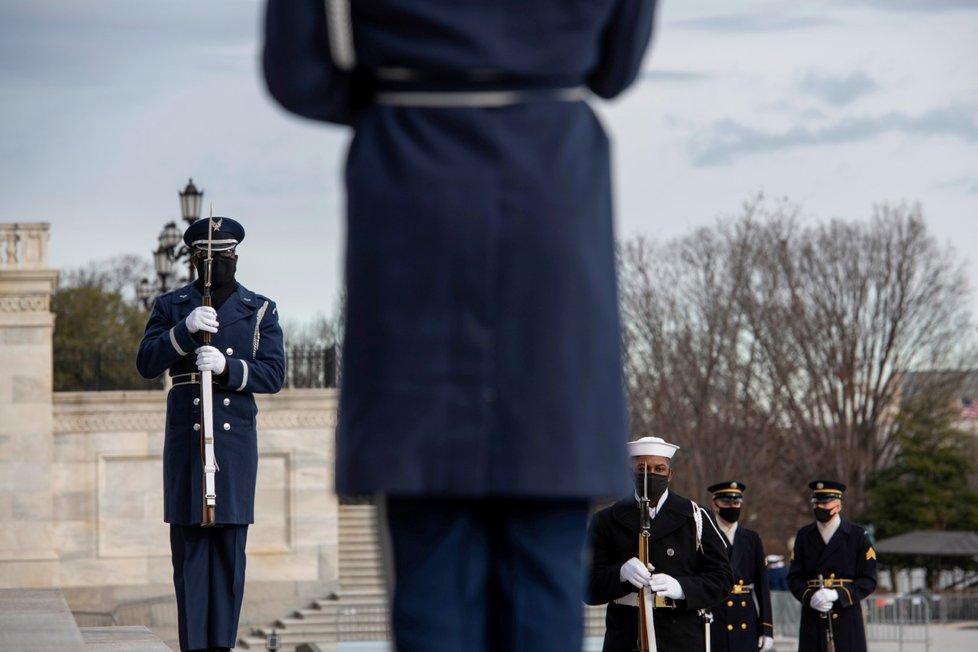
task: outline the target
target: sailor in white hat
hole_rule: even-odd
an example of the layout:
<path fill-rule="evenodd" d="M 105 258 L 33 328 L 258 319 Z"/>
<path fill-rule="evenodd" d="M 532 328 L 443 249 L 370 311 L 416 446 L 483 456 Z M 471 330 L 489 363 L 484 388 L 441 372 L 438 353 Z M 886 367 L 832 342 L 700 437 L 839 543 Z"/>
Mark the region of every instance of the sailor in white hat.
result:
<path fill-rule="evenodd" d="M 706 641 L 702 612 L 721 601 L 731 590 L 733 578 L 725 544 L 708 511 L 667 489 L 674 473 L 673 458 L 679 447 L 659 437 L 647 436 L 628 443 L 637 490 L 630 496 L 596 513 L 588 527 L 593 553 L 587 602 L 594 605 L 607 603 L 606 632 L 602 652 L 630 652 L 635 649 L 639 635 L 638 614 L 638 590 L 647 588 L 655 593 L 653 616 L 656 645 L 663 650 L 704 650 Z M 640 506 L 647 496 L 650 520 L 649 537 L 642 537 Z M 647 543 L 649 564 L 644 564 L 635 555 L 643 538 Z"/>

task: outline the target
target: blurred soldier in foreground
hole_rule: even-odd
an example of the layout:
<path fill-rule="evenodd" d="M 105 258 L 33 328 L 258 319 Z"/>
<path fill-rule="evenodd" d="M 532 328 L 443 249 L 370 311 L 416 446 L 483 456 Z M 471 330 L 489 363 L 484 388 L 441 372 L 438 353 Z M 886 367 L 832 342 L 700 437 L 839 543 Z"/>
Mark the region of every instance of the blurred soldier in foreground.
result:
<path fill-rule="evenodd" d="M 717 517 L 718 526 L 729 542 L 728 551 L 734 578 L 733 590 L 713 611 L 715 619 L 711 628 L 712 638 L 712 652 L 766 652 L 774 647 L 772 609 L 763 544 L 758 533 L 739 524 L 746 485 L 737 481 L 726 481 L 711 485 L 706 489 L 713 494 L 713 510 Z"/>
<path fill-rule="evenodd" d="M 268 0 L 265 28 L 264 73 L 270 93 L 285 109 L 302 116 L 355 128 L 345 170 L 347 215 L 345 345 L 336 450 L 336 488 L 340 494 L 381 494 L 392 545 L 394 638 L 399 652 L 570 651 L 581 649 L 584 525 L 592 497 L 619 495 L 625 481 L 627 428 L 622 377 L 608 139 L 585 99 L 590 92 L 610 99 L 635 81 L 652 31 L 655 0 L 372 0 L 368 2 Z"/>
<path fill-rule="evenodd" d="M 799 635 L 799 652 L 825 652 L 833 645 L 838 652 L 865 652 L 867 648 L 860 602 L 875 590 L 877 579 L 876 555 L 867 532 L 863 527 L 849 522 L 841 517 L 842 499 L 846 486 L 836 481 L 818 480 L 810 483 L 815 522 L 802 527 L 796 535 L 788 577 L 789 589 L 802 604 L 802 614 Z"/>
<path fill-rule="evenodd" d="M 589 536 L 593 551 L 587 604 L 608 604 L 603 652 L 633 652 L 639 639 L 639 589 L 650 589 L 655 595 L 653 611 L 654 634 L 659 650 L 704 651 L 706 643 L 705 611 L 717 604 L 732 591 L 733 576 L 723 538 L 708 512 L 691 501 L 667 490 L 673 475 L 672 458 L 679 447 L 656 437 L 645 437 L 629 443 L 636 487 L 630 496 L 596 513 L 591 520 Z M 643 541 L 640 508 L 642 493 L 647 488 L 651 521 L 647 543 Z M 648 566 L 644 565 L 636 555 L 640 545 L 648 545 Z"/>
<path fill-rule="evenodd" d="M 275 303 L 235 282 L 237 246 L 244 238 L 244 227 L 230 218 L 202 218 L 191 224 L 183 235 L 198 273 L 196 282 L 157 297 L 138 352 L 137 366 L 142 377 L 153 378 L 168 370 L 173 385 L 167 396 L 166 428 L 163 455 L 164 491 L 164 521 L 170 524 L 170 538 L 181 650 L 228 650 L 235 645 L 245 578 L 245 550 L 248 524 L 253 523 L 258 455 L 254 393 L 275 393 L 281 389 L 286 371 L 283 339 Z M 210 370 L 213 380 L 211 391 L 216 460 L 216 514 L 214 526 L 202 528 L 203 467 L 201 457 L 202 375 Z M 210 345 L 200 344 L 204 333 L 211 333 Z M 211 306 L 202 305 L 209 290 Z M 208 243 L 212 252 L 208 270 Z M 209 237 L 208 224 L 215 225 Z"/>

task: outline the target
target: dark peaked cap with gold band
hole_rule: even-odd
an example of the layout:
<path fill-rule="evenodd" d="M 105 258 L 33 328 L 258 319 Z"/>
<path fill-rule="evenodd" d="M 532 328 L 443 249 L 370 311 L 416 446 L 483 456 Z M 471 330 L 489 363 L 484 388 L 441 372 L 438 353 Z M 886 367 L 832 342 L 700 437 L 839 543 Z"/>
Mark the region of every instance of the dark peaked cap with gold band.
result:
<path fill-rule="evenodd" d="M 746 488 L 746 484 L 736 481 L 726 481 L 713 484 L 707 487 L 707 491 L 712 492 L 714 500 L 742 500 L 743 492 Z"/>
<path fill-rule="evenodd" d="M 242 225 L 234 219 L 223 217 L 212 217 L 210 218 L 200 218 L 191 224 L 186 230 L 183 237 L 184 242 L 190 249 L 207 249 L 208 237 L 207 227 L 210 221 L 216 226 L 211 238 L 211 246 L 213 251 L 224 251 L 233 249 L 245 238 L 245 231 Z"/>
<path fill-rule="evenodd" d="M 836 499 L 841 499 L 844 491 L 846 490 L 846 485 L 840 482 L 827 480 L 817 480 L 809 483 L 809 486 L 812 491 L 812 502 L 827 502 Z"/>

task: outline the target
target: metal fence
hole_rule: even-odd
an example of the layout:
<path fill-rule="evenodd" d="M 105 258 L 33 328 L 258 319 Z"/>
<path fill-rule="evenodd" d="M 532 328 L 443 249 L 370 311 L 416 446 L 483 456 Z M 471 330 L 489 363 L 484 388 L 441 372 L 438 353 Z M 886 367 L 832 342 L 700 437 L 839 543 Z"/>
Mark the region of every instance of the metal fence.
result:
<path fill-rule="evenodd" d="M 286 348 L 287 358 L 287 365 L 286 388 L 329 388 L 338 386 L 338 361 L 337 348 L 334 344 L 329 346 L 294 346 Z"/>
<path fill-rule="evenodd" d="M 930 649 L 931 602 L 925 597 L 917 596 L 871 596 L 862 602 L 867 641 L 896 641 L 901 652 L 905 645 L 921 646 L 925 652 Z"/>
<path fill-rule="evenodd" d="M 54 391 L 65 391 L 157 390 L 164 387 L 164 375 L 150 380 L 142 379 L 135 368 L 136 351 L 93 348 L 75 348 L 57 347 L 54 352 Z M 287 361 L 285 388 L 329 388 L 338 386 L 338 357 L 336 345 L 324 346 L 294 346 L 285 348 Z"/>
<path fill-rule="evenodd" d="M 370 603 L 372 604 L 357 604 L 340 607 L 336 613 L 336 640 L 341 641 L 382 641 L 391 640 L 390 617 L 386 604 Z"/>
<path fill-rule="evenodd" d="M 136 350 L 101 349 L 97 348 L 75 348 L 55 347 L 54 352 L 54 366 L 53 383 L 55 391 L 99 391 L 122 390 L 150 390 L 163 388 L 163 376 L 150 380 L 143 379 L 135 368 Z"/>
<path fill-rule="evenodd" d="M 378 641 L 391 640 L 390 615 L 386 603 L 364 603 L 347 605 L 339 608 L 336 613 L 336 641 Z M 585 605 L 583 613 L 585 637 L 603 638 L 605 630 L 605 617 L 606 605 L 590 606 Z"/>

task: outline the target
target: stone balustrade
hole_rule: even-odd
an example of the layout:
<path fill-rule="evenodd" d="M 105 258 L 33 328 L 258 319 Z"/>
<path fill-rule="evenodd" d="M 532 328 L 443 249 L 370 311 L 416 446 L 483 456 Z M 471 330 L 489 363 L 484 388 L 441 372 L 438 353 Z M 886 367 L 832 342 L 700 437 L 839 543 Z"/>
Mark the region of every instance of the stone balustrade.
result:
<path fill-rule="evenodd" d="M 49 223 L 38 222 L 24 223 L 6 223 L 0 222 L 0 270 L 39 270 L 46 269 L 48 264 L 47 254 L 49 235 Z"/>

